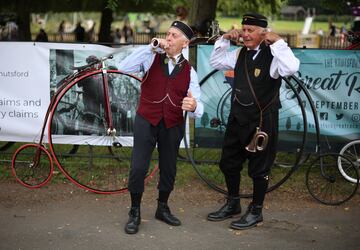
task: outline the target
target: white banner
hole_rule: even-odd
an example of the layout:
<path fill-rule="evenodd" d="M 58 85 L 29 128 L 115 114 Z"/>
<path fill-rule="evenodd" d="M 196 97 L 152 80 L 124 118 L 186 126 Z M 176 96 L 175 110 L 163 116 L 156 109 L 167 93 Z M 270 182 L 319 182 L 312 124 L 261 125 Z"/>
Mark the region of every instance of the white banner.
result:
<path fill-rule="evenodd" d="M 99 45 L 81 44 L 44 43 L 22 42 L 0 42 L 0 141 L 38 142 L 44 122 L 45 115 L 49 106 L 51 96 L 55 93 L 59 86 L 59 82 L 68 75 L 73 73 L 70 66 L 79 66 L 87 64 L 86 61 L 90 56 L 102 57 L 109 54 L 114 54 L 114 58 L 106 62 L 108 66 L 116 66 L 120 60 L 131 53 L 137 46 L 124 46 L 120 48 L 111 48 Z M 71 135 L 64 133 L 64 137 L 60 133 L 53 137 L 55 143 L 88 144 L 88 135 Z M 136 110 L 136 104 L 127 108 L 126 119 L 134 119 Z M 132 144 L 132 131 L 129 130 L 127 136 L 120 136 L 118 139 L 126 141 L 125 145 Z M 121 86 L 116 90 L 122 95 L 133 99 L 134 92 L 127 93 Z M 134 89 L 140 90 L 140 82 L 134 79 L 131 79 Z M 99 137 L 97 142 L 91 144 L 110 144 Z M 45 131 L 44 141 L 47 142 L 47 127 Z M 76 99 L 70 98 L 69 102 L 76 102 Z M 188 57 L 188 49 L 184 53 L 185 57 Z M 64 127 L 59 129 L 65 131 Z M 86 98 L 81 97 L 82 101 Z"/>

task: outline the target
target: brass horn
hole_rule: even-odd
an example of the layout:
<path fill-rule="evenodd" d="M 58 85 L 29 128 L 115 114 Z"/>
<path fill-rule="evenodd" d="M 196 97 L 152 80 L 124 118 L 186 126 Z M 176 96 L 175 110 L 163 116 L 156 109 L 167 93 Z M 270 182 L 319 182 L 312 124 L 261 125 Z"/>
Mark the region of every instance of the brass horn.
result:
<path fill-rule="evenodd" d="M 250 143 L 245 147 L 247 151 L 252 152 L 261 151 L 265 149 L 267 145 L 268 141 L 268 137 L 267 133 L 263 132 L 258 126 L 256 129 L 256 131 Z"/>
<path fill-rule="evenodd" d="M 157 38 L 153 38 L 151 41 L 151 45 L 153 49 L 155 49 L 159 47 L 160 46 L 160 42 Z"/>

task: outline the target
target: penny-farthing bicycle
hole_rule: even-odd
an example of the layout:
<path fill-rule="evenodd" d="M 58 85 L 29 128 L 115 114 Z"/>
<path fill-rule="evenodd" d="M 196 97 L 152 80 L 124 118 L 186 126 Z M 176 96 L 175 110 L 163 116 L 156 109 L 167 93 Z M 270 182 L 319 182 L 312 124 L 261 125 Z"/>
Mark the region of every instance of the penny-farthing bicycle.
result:
<path fill-rule="evenodd" d="M 12 160 L 12 171 L 17 180 L 23 185 L 30 188 L 41 187 L 49 181 L 53 173 L 53 162 L 70 181 L 80 187 L 93 192 L 105 194 L 119 193 L 127 191 L 127 184 L 132 148 L 132 126 L 134 114 L 137 104 L 140 79 L 132 75 L 123 73 L 117 70 L 106 68 L 105 61 L 113 56 L 108 56 L 81 67 L 74 68 L 75 72 L 65 78 L 63 82 L 52 98 L 44 119 L 39 142 L 21 146 L 14 154 Z M 158 169 L 152 165 L 146 178 L 148 182 Z M 96 86 L 96 92 L 88 93 L 90 84 Z M 78 145 L 76 154 L 70 153 L 74 145 Z M 92 102 L 87 104 L 85 95 L 90 95 Z M 48 141 L 46 144 L 44 136 L 47 129 L 48 135 Z"/>

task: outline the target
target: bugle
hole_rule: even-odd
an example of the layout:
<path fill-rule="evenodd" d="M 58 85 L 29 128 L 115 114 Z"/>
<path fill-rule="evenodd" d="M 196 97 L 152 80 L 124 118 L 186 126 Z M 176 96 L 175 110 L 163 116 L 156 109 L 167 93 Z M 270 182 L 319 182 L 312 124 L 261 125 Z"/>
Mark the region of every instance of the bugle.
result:
<path fill-rule="evenodd" d="M 151 45 L 153 49 L 155 49 L 159 47 L 160 46 L 160 42 L 157 38 L 153 38 L 151 41 Z"/>
<path fill-rule="evenodd" d="M 263 132 L 258 126 L 256 129 L 256 131 L 250 143 L 245 147 L 247 151 L 252 152 L 262 151 L 266 148 L 268 141 L 268 137 L 267 133 Z"/>

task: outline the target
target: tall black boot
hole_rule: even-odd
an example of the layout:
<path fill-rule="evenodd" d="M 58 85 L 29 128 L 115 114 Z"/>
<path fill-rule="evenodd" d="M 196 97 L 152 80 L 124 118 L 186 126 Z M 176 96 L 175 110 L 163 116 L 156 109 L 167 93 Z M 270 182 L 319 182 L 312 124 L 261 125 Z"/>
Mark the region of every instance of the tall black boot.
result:
<path fill-rule="evenodd" d="M 130 194 L 131 198 L 131 208 L 128 214 L 129 214 L 129 218 L 128 221 L 125 226 L 125 232 L 129 234 L 136 234 L 138 231 L 139 226 L 141 222 L 140 209 L 141 200 L 142 196 L 143 193 L 135 193 L 131 192 Z"/>
<path fill-rule="evenodd" d="M 177 226 L 181 225 L 181 221 L 172 214 L 171 213 L 170 209 L 166 203 L 158 201 L 158 206 L 155 214 L 155 218 L 164 222 L 168 224 L 173 226 Z"/>
<path fill-rule="evenodd" d="M 233 217 L 233 216 L 241 213 L 240 197 L 239 196 L 233 197 L 235 196 L 229 196 L 228 198 L 227 196 L 227 201 L 225 205 L 222 206 L 219 210 L 208 214 L 207 219 L 210 221 L 220 221 Z"/>
<path fill-rule="evenodd" d="M 128 234 L 136 234 L 138 231 L 139 226 L 141 222 L 140 209 L 140 207 L 131 207 L 131 208 L 129 212 L 129 219 L 125 226 L 125 232 Z"/>
<path fill-rule="evenodd" d="M 231 223 L 230 228 L 235 229 L 240 229 L 238 230 L 247 229 L 255 226 L 259 223 L 263 221 L 262 210 L 262 206 L 260 205 L 255 205 L 252 203 L 250 203 L 248 208 L 245 214 L 238 220 Z"/>

